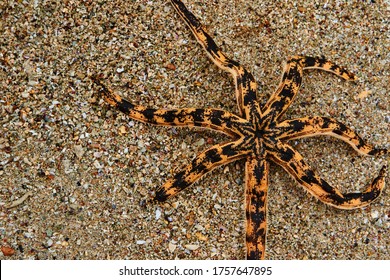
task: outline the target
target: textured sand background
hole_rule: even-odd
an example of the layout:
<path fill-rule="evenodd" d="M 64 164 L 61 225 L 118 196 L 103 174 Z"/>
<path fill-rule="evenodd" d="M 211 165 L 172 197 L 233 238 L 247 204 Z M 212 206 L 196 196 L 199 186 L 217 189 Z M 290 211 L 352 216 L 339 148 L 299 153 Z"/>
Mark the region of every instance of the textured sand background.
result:
<path fill-rule="evenodd" d="M 244 164 L 240 161 L 217 169 L 165 204 L 147 204 L 156 188 L 200 152 L 213 144 L 227 140 L 226 136 L 199 129 L 152 127 L 129 119 L 93 96 L 94 89 L 87 76 L 102 73 L 107 85 L 135 103 L 157 108 L 214 107 L 237 112 L 232 79 L 211 63 L 168 1 L 27 1 L 0 1 L 0 232 L 2 248 L 11 248 L 11 256 L 1 255 L 2 259 L 245 259 L 244 232 Z M 356 73 L 360 79 L 356 84 L 348 83 L 328 73 L 315 71 L 306 72 L 301 92 L 287 113 L 286 118 L 317 115 L 336 118 L 353 128 L 364 138 L 377 146 L 390 148 L 390 86 L 389 1 L 316 1 L 243 1 L 239 0 L 187 1 L 185 3 L 202 21 L 227 54 L 251 70 L 258 82 L 260 103 L 264 103 L 277 86 L 286 59 L 293 55 L 324 56 Z M 390 188 L 373 204 L 363 209 L 343 211 L 322 204 L 309 195 L 282 168 L 271 164 L 268 216 L 267 259 L 390 259 Z M 361 157 L 345 143 L 329 137 L 317 137 L 290 142 L 328 182 L 344 191 L 359 191 L 376 175 L 386 158 Z M 20 198 L 28 192 L 32 195 L 16 208 L 7 209 L 5 205 Z"/>

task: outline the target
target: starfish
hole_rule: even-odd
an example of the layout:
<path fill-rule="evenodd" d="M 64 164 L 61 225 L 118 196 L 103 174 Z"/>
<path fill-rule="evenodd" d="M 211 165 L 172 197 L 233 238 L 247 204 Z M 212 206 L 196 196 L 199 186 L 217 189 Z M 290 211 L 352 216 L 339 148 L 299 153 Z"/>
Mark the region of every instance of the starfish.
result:
<path fill-rule="evenodd" d="M 287 62 L 279 86 L 263 107 L 258 104 L 256 90 L 257 85 L 252 74 L 237 62 L 227 57 L 210 36 L 197 18 L 178 0 L 171 0 L 172 5 L 187 25 L 213 62 L 219 67 L 231 74 L 235 83 L 235 93 L 240 115 L 217 109 L 184 108 L 180 109 L 155 109 L 133 104 L 108 88 L 97 77 L 93 77 L 93 81 L 97 85 L 99 94 L 109 103 L 133 119 L 149 124 L 166 126 L 203 127 L 225 133 L 233 139 L 229 142 L 215 145 L 197 155 L 185 168 L 156 190 L 155 199 L 161 202 L 167 200 L 188 187 L 204 175 L 217 167 L 242 159 L 246 160 L 245 170 L 246 222 L 246 239 L 247 259 L 263 259 L 265 254 L 266 232 L 266 214 L 269 166 L 270 161 L 279 165 L 287 172 L 305 189 L 322 202 L 340 209 L 352 209 L 368 205 L 379 196 L 385 184 L 386 164 L 381 169 L 378 176 L 370 182 L 363 192 L 353 193 L 343 193 L 323 180 L 286 141 L 292 139 L 317 135 L 329 135 L 343 140 L 361 154 L 377 156 L 388 153 L 387 149 L 377 149 L 367 143 L 349 127 L 332 118 L 315 116 L 279 121 L 293 101 L 299 90 L 301 84 L 303 71 L 310 69 L 318 69 L 330 72 L 348 81 L 356 80 L 355 75 L 323 58 L 300 56 L 291 57 Z"/>

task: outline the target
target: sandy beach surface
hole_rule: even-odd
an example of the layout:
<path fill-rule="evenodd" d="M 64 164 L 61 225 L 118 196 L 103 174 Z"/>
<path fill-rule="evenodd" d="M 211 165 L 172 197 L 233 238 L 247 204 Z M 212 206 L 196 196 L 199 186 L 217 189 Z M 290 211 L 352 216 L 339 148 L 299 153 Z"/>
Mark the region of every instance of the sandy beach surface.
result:
<path fill-rule="evenodd" d="M 134 103 L 156 108 L 214 107 L 238 113 L 231 76 L 213 65 L 168 1 L 20 1 L 1 1 L 0 8 L 0 233 L 1 259 L 245 259 L 244 162 L 239 161 L 218 168 L 166 203 L 151 203 L 155 190 L 190 161 L 194 156 L 212 145 L 226 141 L 228 137 L 217 132 L 195 128 L 156 127 L 135 121 L 118 112 L 98 97 L 89 77 L 99 73 L 107 86 Z M 191 1 L 185 0 L 185 4 L 204 24 L 211 35 L 228 56 L 238 61 L 253 73 L 258 83 L 259 103 L 264 104 L 277 86 L 286 60 L 293 55 L 323 56 L 355 73 L 359 77 L 356 83 L 347 82 L 329 73 L 312 70 L 305 73 L 300 93 L 286 114 L 285 119 L 314 115 L 332 117 L 351 127 L 363 138 L 377 147 L 390 148 L 390 80 L 389 1 L 243 1 L 239 0 Z M 386 187 L 380 198 L 366 208 L 348 211 L 335 209 L 316 200 L 301 187 L 279 166 L 271 164 L 268 211 L 267 259 L 390 259 L 390 188 Z M 361 191 L 378 173 L 382 165 L 389 161 L 388 157 L 362 157 L 342 141 L 331 137 L 319 136 L 289 142 L 324 179 L 344 192 Z M 12 208 L 6 208 L 12 202 L 20 204 Z"/>

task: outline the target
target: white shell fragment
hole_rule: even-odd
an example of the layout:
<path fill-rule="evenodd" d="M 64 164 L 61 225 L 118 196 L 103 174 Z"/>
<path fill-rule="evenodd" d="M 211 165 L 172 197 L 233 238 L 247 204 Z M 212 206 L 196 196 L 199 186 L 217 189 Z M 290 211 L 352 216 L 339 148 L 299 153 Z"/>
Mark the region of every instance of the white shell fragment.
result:
<path fill-rule="evenodd" d="M 190 244 L 183 246 L 187 249 L 193 251 L 191 250 L 195 250 L 199 248 L 199 245 Z"/>
<path fill-rule="evenodd" d="M 158 220 L 161 216 L 161 211 L 158 209 L 157 208 L 155 215 L 155 219 Z"/>

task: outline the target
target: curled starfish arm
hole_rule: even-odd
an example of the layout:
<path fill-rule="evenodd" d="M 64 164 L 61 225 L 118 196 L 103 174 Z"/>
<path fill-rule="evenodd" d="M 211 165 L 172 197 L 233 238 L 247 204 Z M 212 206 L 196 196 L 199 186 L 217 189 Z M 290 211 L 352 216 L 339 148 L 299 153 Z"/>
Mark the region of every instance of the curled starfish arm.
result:
<path fill-rule="evenodd" d="M 232 60 L 223 53 L 220 48 L 206 31 L 206 30 L 199 20 L 189 11 L 181 1 L 171 0 L 173 6 L 177 12 L 185 22 L 194 35 L 196 39 L 206 52 L 209 57 L 214 63 L 216 65 L 223 70 L 229 72 L 233 77 L 235 83 L 237 104 L 241 115 L 245 117 L 249 112 L 247 105 L 256 99 L 256 91 L 257 85 L 253 76 L 249 71 L 242 66 L 236 61 Z"/>
<path fill-rule="evenodd" d="M 348 81 L 355 81 L 356 77 L 354 74 L 335 64 L 323 58 L 299 56 L 293 56 L 287 62 L 280 83 L 276 91 L 272 94 L 270 98 L 263 108 L 263 112 L 266 114 L 273 112 L 278 119 L 287 109 L 290 106 L 298 92 L 301 85 L 303 70 L 312 69 L 318 69 L 330 72 Z"/>
<path fill-rule="evenodd" d="M 259 159 L 255 157 L 249 157 L 246 162 L 246 237 L 247 259 L 264 259 L 266 239 L 266 213 L 267 201 L 268 183 L 269 165 L 264 157 Z"/>
<path fill-rule="evenodd" d="M 176 174 L 173 178 L 169 180 L 161 187 L 156 192 L 155 200 L 163 201 L 175 195 L 179 192 L 188 187 L 204 175 L 217 167 L 231 162 L 245 157 L 250 151 L 246 149 L 241 149 L 241 140 L 236 140 L 238 141 L 215 145 L 195 157 L 189 165 L 180 172 Z"/>
<path fill-rule="evenodd" d="M 388 153 L 388 150 L 384 149 L 377 149 L 365 141 L 355 132 L 353 130 L 337 120 L 331 118 L 315 116 L 316 117 L 305 117 L 291 120 L 287 120 L 280 123 L 276 126 L 280 129 L 280 135 L 277 139 L 283 140 L 287 140 L 318 135 L 327 135 L 335 137 L 349 144 L 359 153 L 365 155 L 382 155 Z"/>
<path fill-rule="evenodd" d="M 304 70 L 311 69 L 317 69 L 329 72 L 338 76 L 348 81 L 355 81 L 358 79 L 357 78 L 354 74 L 347 70 L 343 67 L 339 66 L 332 62 L 325 59 L 326 58 L 314 57 L 309 57 L 297 56 L 301 61 L 302 66 Z"/>
<path fill-rule="evenodd" d="M 193 127 L 191 126 L 203 127 L 219 131 L 231 136 L 241 135 L 240 129 L 240 125 L 245 125 L 248 121 L 224 110 L 214 109 L 198 109 L 194 108 L 172 109 L 155 109 L 133 104 L 111 90 L 99 81 L 95 80 L 94 82 L 99 86 L 99 94 L 111 105 L 115 107 L 133 119 L 146 123 L 164 126 L 182 126 Z"/>
<path fill-rule="evenodd" d="M 324 180 L 317 175 L 304 161 L 301 155 L 286 144 L 279 142 L 277 150 L 270 152 L 270 156 L 273 161 L 281 166 L 291 175 L 308 191 L 322 202 L 341 209 L 351 209 L 363 207 L 374 201 L 380 194 L 385 184 L 385 180 L 386 166 L 383 166 L 378 175 L 366 188 L 363 192 L 346 193 L 346 194 L 341 193 L 338 189 L 331 186 Z"/>

